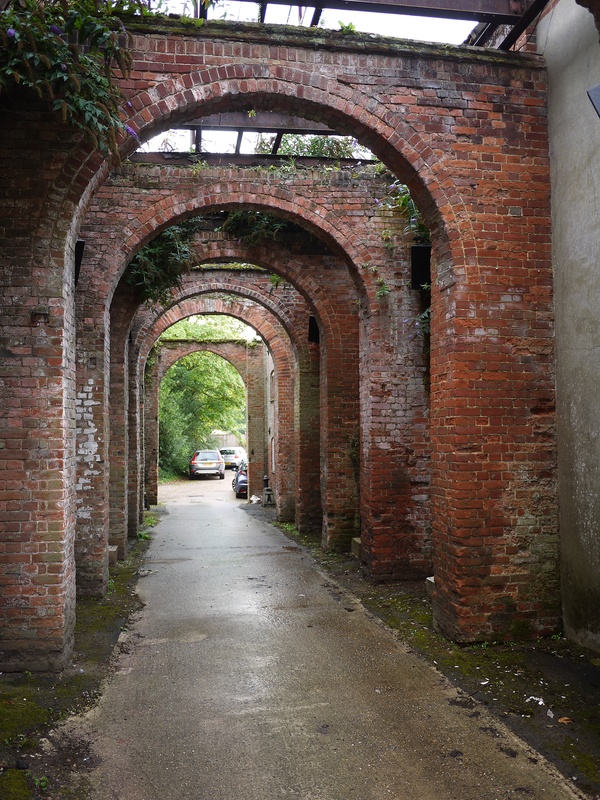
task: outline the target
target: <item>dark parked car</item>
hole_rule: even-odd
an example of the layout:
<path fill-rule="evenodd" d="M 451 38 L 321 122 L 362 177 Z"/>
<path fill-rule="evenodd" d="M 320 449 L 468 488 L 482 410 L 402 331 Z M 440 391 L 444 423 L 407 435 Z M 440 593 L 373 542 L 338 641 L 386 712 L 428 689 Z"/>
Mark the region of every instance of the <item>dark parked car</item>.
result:
<path fill-rule="evenodd" d="M 237 468 L 232 483 L 232 487 L 237 498 L 246 497 L 248 496 L 248 471 L 247 462 L 243 461 Z"/>
<path fill-rule="evenodd" d="M 225 464 L 223 458 L 218 450 L 197 450 L 194 454 L 190 462 L 189 469 L 189 475 L 191 479 L 202 475 L 217 475 L 220 479 L 224 479 L 225 475 Z"/>

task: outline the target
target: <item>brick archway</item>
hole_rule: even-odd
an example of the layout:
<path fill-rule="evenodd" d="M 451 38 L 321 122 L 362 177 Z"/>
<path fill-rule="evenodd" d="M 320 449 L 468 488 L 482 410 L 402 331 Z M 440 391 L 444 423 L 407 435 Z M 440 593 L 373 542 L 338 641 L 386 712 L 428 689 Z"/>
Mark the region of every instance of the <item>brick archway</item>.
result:
<path fill-rule="evenodd" d="M 187 355 L 200 352 L 210 352 L 229 362 L 237 371 L 246 388 L 248 448 L 250 456 L 248 497 L 261 492 L 267 461 L 266 456 L 267 444 L 266 399 L 263 392 L 266 384 L 264 346 L 257 343 L 250 345 L 237 340 L 218 342 L 192 342 L 163 340 L 153 363 L 146 362 L 144 389 L 144 419 L 146 478 L 145 485 L 147 503 L 151 505 L 158 503 L 158 399 L 160 384 L 170 368 Z M 198 313 L 204 313 L 206 309 L 202 308 Z M 203 307 L 206 303 L 198 303 Z"/>
<path fill-rule="evenodd" d="M 144 368 L 150 349 L 162 333 L 173 324 L 191 315 L 210 314 L 223 314 L 240 319 L 255 329 L 267 344 L 275 365 L 277 380 L 277 423 L 276 436 L 278 465 L 288 465 L 277 478 L 274 488 L 278 515 L 283 522 L 294 518 L 294 381 L 297 371 L 294 355 L 289 340 L 277 318 L 270 314 L 265 314 L 265 308 L 255 303 L 201 294 L 197 292 L 195 296 L 181 298 L 169 309 L 154 318 L 151 326 L 141 329 L 135 345 L 135 358 L 141 372 Z M 262 479 L 266 471 L 267 461 L 265 447 L 260 444 L 261 433 L 259 428 L 249 427 L 247 440 L 259 443 L 250 449 L 249 478 L 249 491 L 260 496 L 262 490 Z M 258 386 L 256 382 L 247 386 L 248 398 L 258 408 L 264 405 L 263 397 L 266 380 L 263 375 L 263 384 Z M 157 385 L 155 385 L 149 413 L 147 417 L 151 425 L 156 416 Z M 259 425 L 259 415 L 250 415 L 250 426 Z M 260 413 L 261 421 L 265 415 L 264 411 Z"/>
<path fill-rule="evenodd" d="M 282 433 L 279 437 L 279 450 L 285 454 L 291 443 L 289 434 L 293 429 L 293 353 L 284 330 L 273 315 L 265 315 L 265 309 L 252 304 L 226 302 L 221 298 L 207 300 L 191 297 L 166 311 L 152 312 L 143 309 L 137 316 L 143 321 L 136 337 L 131 326 L 133 308 L 128 310 L 126 298 L 121 312 L 117 303 L 111 358 L 116 368 L 111 368 L 111 406 L 114 410 L 110 427 L 111 451 L 110 470 L 110 542 L 124 552 L 128 536 L 135 536 L 143 508 L 143 478 L 138 465 L 144 462 L 141 409 L 144 364 L 151 347 L 163 331 L 173 323 L 191 314 L 208 313 L 221 313 L 237 316 L 253 326 L 269 344 L 278 368 L 280 387 L 280 421 Z M 293 468 L 281 478 L 277 497 L 279 513 L 283 520 L 293 516 L 293 495 L 289 492 L 293 483 Z M 257 452 L 250 473 L 251 485 L 257 484 L 262 491 L 263 455 Z M 106 517 L 106 507 L 100 491 L 96 507 L 97 527 Z M 150 400 L 150 425 L 157 420 L 157 385 Z M 102 580 L 102 551 L 96 553 L 96 563 L 100 569 L 95 580 Z M 248 387 L 251 396 L 260 396 L 265 388 L 261 385 Z M 89 540 L 85 523 L 77 534 L 84 542 Z M 259 440 L 262 432 L 249 432 L 249 437 Z M 86 547 L 86 561 L 90 564 L 91 554 Z M 121 367 L 123 363 L 130 365 L 125 373 Z M 143 319 L 151 324 L 144 327 Z"/>
<path fill-rule="evenodd" d="M 400 228 L 400 221 L 392 223 L 378 212 L 377 203 L 390 181 L 366 172 L 359 191 L 347 185 L 345 175 L 329 174 L 324 181 L 320 171 L 302 171 L 293 179 L 242 168 L 229 170 L 228 179 L 223 179 L 219 168 L 209 168 L 196 175 L 191 167 L 179 168 L 160 167 L 158 182 L 155 169 L 144 165 L 133 165 L 123 169 L 99 191 L 89 212 L 89 223 L 81 233 L 94 251 L 85 254 L 78 288 L 83 300 L 87 294 L 108 303 L 132 256 L 144 245 L 166 228 L 188 218 L 223 209 L 252 208 L 287 217 L 318 236 L 346 266 L 357 285 L 373 299 L 378 288 L 370 268 L 375 259 L 384 260 L 386 251 L 382 232 L 391 225 Z M 288 275 L 286 268 L 280 273 L 316 304 L 316 285 L 304 287 L 302 274 Z"/>
<path fill-rule="evenodd" d="M 286 32 L 270 40 L 269 30 L 212 25 L 189 34 L 175 24 L 164 41 L 141 22 L 136 31 L 131 117 L 144 137 L 190 117 L 233 108 L 274 108 L 321 120 L 354 135 L 378 153 L 397 176 L 408 182 L 434 233 L 431 430 L 433 446 L 432 496 L 436 555 L 435 615 L 442 629 L 459 641 L 514 635 L 510 626 L 536 634 L 554 630 L 558 617 L 552 342 L 549 192 L 545 117 L 545 80 L 541 63 L 529 55 L 476 53 L 465 49 L 376 45 L 368 54 L 340 35 Z M 8 398 L 0 418 L 3 436 L 23 457 L 13 476 L 28 489 L 13 497 L 8 523 L 21 548 L 37 548 L 28 571 L 14 576 L 10 561 L 4 571 L 26 610 L 11 609 L 1 619 L 8 667 L 61 667 L 69 656 L 73 627 L 74 426 L 73 253 L 77 227 L 106 169 L 35 104 L 26 103 L 4 124 L 12 167 L 2 190 L 17 202 L 4 214 L 2 336 L 7 342 L 2 369 Z M 377 397 L 396 414 L 399 407 L 386 398 L 385 374 L 399 382 L 398 362 L 389 351 L 401 337 L 394 293 L 385 314 L 376 299 L 376 282 L 363 272 L 369 305 L 361 313 L 365 361 L 362 374 L 381 375 Z M 306 202 L 296 208 L 294 194 L 281 191 L 281 210 L 316 230 L 323 229 L 353 270 L 361 264 L 377 266 L 350 224 L 338 235 L 328 217 Z M 61 566 L 50 590 L 40 597 L 47 570 L 44 554 L 50 541 L 59 543 Z M 117 283 L 100 281 L 90 304 L 101 298 L 103 322 L 99 337 L 108 338 L 108 300 Z M 35 165 L 28 157 L 28 125 L 48 123 Z M 93 347 L 76 350 L 80 366 L 91 365 Z M 368 424 L 368 452 L 377 457 L 377 436 Z M 18 415 L 30 417 L 30 437 L 14 421 Z M 88 386 L 91 396 L 106 377 L 94 373 Z M 53 528 L 27 511 L 33 501 Z M 253 207 L 269 207 L 268 200 L 258 203 L 249 191 L 244 200 Z M 93 315 L 84 313 L 77 326 L 83 331 Z M 37 602 L 45 614 L 31 619 L 30 612 Z M 155 231 L 169 223 L 168 216 L 151 225 Z M 178 218 L 191 214 L 194 208 L 181 208 Z"/>
<path fill-rule="evenodd" d="M 289 284 L 284 284 L 275 289 L 269 279 L 269 273 L 262 270 L 230 270 L 222 269 L 203 269 L 185 276 L 181 292 L 174 294 L 173 303 L 175 309 L 183 300 L 199 301 L 214 292 L 221 300 L 222 313 L 228 313 L 232 306 L 222 295 L 227 294 L 235 304 L 251 301 L 267 312 L 267 318 L 272 319 L 273 335 L 260 326 L 259 331 L 268 344 L 275 338 L 285 343 L 289 340 L 287 362 L 293 371 L 293 452 L 295 456 L 295 465 L 287 461 L 288 455 L 282 455 L 281 459 L 286 465 L 285 495 L 289 498 L 278 507 L 281 519 L 295 518 L 296 527 L 301 531 L 320 531 L 322 527 L 320 472 L 319 377 L 319 346 L 308 341 L 309 318 L 313 310 L 302 296 Z M 252 258 L 276 269 L 279 258 L 285 257 L 278 246 L 272 246 L 268 252 L 253 249 L 252 254 L 238 242 L 219 240 L 198 246 L 199 261 L 205 260 L 212 263 L 216 258 L 247 262 Z M 149 344 L 155 335 L 156 315 L 140 309 L 135 319 L 132 331 L 140 357 L 145 359 Z M 298 256 L 298 269 L 302 269 L 303 260 Z M 278 503 L 282 494 L 277 493 Z"/>
<path fill-rule="evenodd" d="M 96 231 L 92 217 L 86 234 L 90 247 L 92 261 L 82 269 L 81 283 L 77 290 L 82 292 L 83 304 L 79 315 L 82 322 L 95 314 L 96 324 L 88 324 L 89 332 L 85 334 L 86 343 L 81 343 L 78 349 L 82 354 L 101 346 L 103 321 L 101 299 L 103 291 L 110 292 L 111 274 L 115 274 L 112 264 L 118 266 L 121 262 L 120 249 L 114 247 L 113 237 L 124 229 L 140 232 L 140 226 L 135 218 L 138 214 L 141 220 L 157 218 L 156 225 L 168 218 L 168 211 L 147 207 L 153 197 L 158 197 L 158 205 L 165 198 L 177 197 L 184 193 L 186 181 L 182 180 L 184 174 L 190 184 L 190 170 L 165 170 L 169 179 L 150 193 L 143 187 L 139 203 L 133 202 L 134 191 L 123 192 L 123 178 L 127 180 L 127 170 L 119 175 L 114 191 L 101 192 L 95 204 L 104 219 L 102 226 Z M 351 347 L 358 348 L 357 335 L 349 336 L 348 324 L 340 328 L 340 320 L 352 314 L 354 295 L 348 293 L 352 287 L 348 280 L 346 266 L 330 255 L 329 261 L 340 273 L 347 286 L 342 296 L 337 289 L 337 301 L 333 302 L 330 279 L 324 284 L 315 279 L 313 270 L 301 269 L 306 260 L 299 258 L 292 263 L 282 255 L 274 271 L 278 270 L 292 280 L 315 305 L 315 313 L 326 333 L 327 355 L 334 363 L 336 351 L 342 353 L 346 367 L 328 380 L 329 403 L 324 409 L 331 409 L 328 417 L 329 425 L 342 439 L 339 445 L 341 458 L 345 459 L 344 430 L 350 423 L 354 429 L 359 411 L 349 418 L 346 416 L 340 425 L 336 425 L 334 416 L 343 410 L 335 398 L 340 386 L 356 376 L 348 369 Z M 356 515 L 355 502 L 345 499 L 355 495 L 348 477 L 349 471 L 333 471 L 330 482 L 338 485 L 338 491 L 330 492 L 332 508 L 329 518 L 335 521 L 335 526 L 328 525 L 324 535 L 328 542 L 334 542 L 339 535 L 337 528 L 347 524 L 349 532 L 354 529 Z M 209 194 L 214 184 L 204 172 L 199 180 L 197 176 L 192 180 L 185 203 L 193 207 L 199 204 L 199 185 L 204 183 Z M 124 216 L 122 223 L 120 216 L 113 216 L 113 234 L 107 229 L 106 218 L 100 211 L 106 192 L 110 198 L 109 204 L 113 215 L 117 214 L 120 202 Z M 378 249 L 382 255 L 386 253 L 382 238 L 377 229 L 370 234 L 371 250 Z M 88 279 L 91 264 L 95 264 L 95 274 L 102 277 L 97 285 L 99 294 L 94 293 Z M 262 191 L 266 202 L 273 194 L 273 176 L 269 176 Z M 256 256 L 273 261 L 273 256 L 265 248 L 262 253 L 247 253 L 246 260 L 257 261 Z M 129 527 L 134 531 L 137 517 L 133 513 L 136 504 L 130 504 Z M 373 203 L 369 196 L 360 200 L 369 214 L 373 215 Z M 256 197 L 257 192 L 256 175 L 245 175 Z M 227 193 L 234 191 L 234 183 L 219 189 L 225 194 L 221 203 L 227 203 Z M 89 370 L 83 365 L 80 386 L 89 381 Z M 110 504 L 112 509 L 122 508 L 120 498 L 113 497 Z M 302 184 L 314 182 L 311 175 L 299 177 Z M 322 195 L 330 194 L 328 181 L 321 189 Z M 126 334 L 127 324 L 120 324 L 121 340 Z M 348 192 L 342 180 L 339 190 L 342 197 Z M 381 189 L 381 179 L 371 177 L 372 181 Z M 344 482 L 348 483 L 350 492 L 341 490 Z M 115 352 L 120 352 L 123 345 L 115 343 Z M 130 453 L 136 453 L 139 447 L 134 443 Z M 103 403 L 99 402 L 97 407 L 100 418 Z M 236 195 L 242 202 L 245 198 L 239 190 Z M 357 393 L 355 388 L 353 404 L 357 407 Z M 342 509 L 351 505 L 353 510 L 342 513 Z M 98 418 L 97 429 L 102 429 L 102 420 Z M 115 520 L 112 527 L 119 527 L 119 523 Z M 289 204 L 289 188 L 285 192 Z M 383 227 L 383 221 L 378 219 L 379 226 Z M 95 382 L 101 392 L 101 383 Z M 328 446 L 333 449 L 333 439 Z M 98 295 L 98 302 L 92 299 Z M 344 410 L 348 409 L 347 400 Z M 141 171 L 135 168 L 135 174 Z"/>

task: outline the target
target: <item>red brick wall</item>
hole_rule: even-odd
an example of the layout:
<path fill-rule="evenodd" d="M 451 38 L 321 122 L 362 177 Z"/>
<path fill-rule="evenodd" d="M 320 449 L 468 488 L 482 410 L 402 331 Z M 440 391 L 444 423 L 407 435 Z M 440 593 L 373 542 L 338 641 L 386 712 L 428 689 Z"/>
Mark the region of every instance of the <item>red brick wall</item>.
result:
<path fill-rule="evenodd" d="M 157 132 L 166 113 L 171 122 L 201 109 L 205 113 L 247 106 L 283 108 L 317 119 L 368 144 L 409 185 L 435 234 L 437 272 L 433 295 L 431 426 L 434 461 L 432 483 L 436 577 L 436 614 L 441 627 L 458 640 L 514 633 L 511 628 L 544 632 L 558 623 L 558 604 L 553 432 L 553 392 L 549 197 L 544 73 L 535 57 L 484 53 L 418 48 L 418 68 L 414 52 L 375 50 L 360 54 L 331 34 L 322 34 L 308 51 L 309 33 L 286 38 L 284 50 L 276 32 L 262 28 L 248 34 L 242 31 L 217 44 L 204 31 L 180 53 L 174 36 L 158 51 L 159 37 L 140 39 L 132 90 L 132 123 L 144 135 Z M 355 267 L 373 262 L 371 253 L 353 252 L 357 237 L 346 236 L 342 245 Z M 310 201 L 295 206 L 303 219 L 310 220 Z M 150 76 L 158 59 L 162 81 L 154 85 Z M 144 76 L 144 86 L 136 87 L 137 75 Z"/>
<path fill-rule="evenodd" d="M 3 672 L 23 668 L 53 670 L 66 666 L 73 643 L 75 615 L 74 521 L 75 505 L 75 390 L 73 274 L 74 230 L 79 220 L 72 186 L 61 178 L 72 140 L 58 125 L 50 122 L 43 106 L 5 99 L 0 110 L 0 372 L 0 662 Z"/>
<path fill-rule="evenodd" d="M 557 569 L 549 196 L 544 72 L 540 61 L 529 55 L 382 43 L 332 33 L 213 23 L 189 34 L 168 23 L 169 33 L 135 35 L 133 76 L 122 85 L 130 97 L 131 123 L 144 139 L 178 122 L 220 110 L 273 108 L 320 120 L 368 145 L 409 186 L 434 234 L 434 265 L 430 424 L 433 466 L 431 485 L 437 621 L 450 636 L 462 641 L 552 630 L 559 620 Z M 72 252 L 82 214 L 103 182 L 107 169 L 89 151 L 77 149 L 58 121 L 37 104 L 24 104 L 0 115 L 3 166 L 0 189 L 3 302 L 1 311 L 2 463 L 11 476 L 0 488 L 4 526 L 2 632 L 11 664 L 64 663 L 73 636 L 75 441 Z M 325 529 L 328 546 L 343 546 L 355 525 L 348 479 L 348 438 L 358 419 L 358 304 L 361 308 L 362 487 L 369 504 L 361 513 L 372 574 L 391 575 L 393 557 L 415 567 L 424 560 L 423 537 L 412 538 L 426 516 L 416 509 L 425 438 L 414 434 L 424 415 L 403 390 L 400 321 L 409 300 L 394 289 L 387 308 L 377 296 L 377 279 L 399 287 L 393 255 L 380 245 L 384 222 L 365 186 L 347 174 L 312 177 L 253 185 L 238 172 L 225 170 L 169 196 L 167 191 L 120 227 L 112 227 L 107 209 L 91 223 L 107 231 L 101 262 L 116 269 L 82 271 L 81 292 L 103 320 L 125 264 L 136 249 L 171 222 L 206 208 L 240 205 L 272 209 L 297 220 L 330 244 L 354 283 L 322 280 L 317 265 L 307 273 L 282 271 L 311 302 L 324 334 L 321 363 Z M 401 514 L 385 515 L 393 495 L 389 477 L 381 470 L 393 436 L 410 475 L 402 491 Z M 49 566 L 42 558 L 50 544 L 57 560 Z M 400 553 L 395 540 L 407 542 L 414 556 Z M 121 177 L 124 193 L 131 183 L 126 170 Z M 338 509 L 336 488 L 346 497 Z M 398 428 L 387 417 L 403 420 Z"/>

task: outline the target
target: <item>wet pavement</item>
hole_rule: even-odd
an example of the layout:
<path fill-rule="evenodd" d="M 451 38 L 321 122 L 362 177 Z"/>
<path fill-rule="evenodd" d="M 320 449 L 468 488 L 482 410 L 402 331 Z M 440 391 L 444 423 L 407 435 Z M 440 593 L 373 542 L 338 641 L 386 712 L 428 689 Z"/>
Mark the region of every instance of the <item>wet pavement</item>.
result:
<path fill-rule="evenodd" d="M 580 797 L 549 764 L 485 711 L 464 698 L 440 673 L 403 647 L 389 631 L 315 565 L 309 554 L 258 515 L 247 514 L 226 481 L 197 480 L 178 487 L 160 487 L 165 512 L 155 530 L 138 590 L 146 606 L 128 632 L 98 707 L 67 722 L 67 734 L 89 741 L 94 768 L 90 774 L 93 800 L 390 800 L 500 800 L 522 798 L 555 800 Z"/>

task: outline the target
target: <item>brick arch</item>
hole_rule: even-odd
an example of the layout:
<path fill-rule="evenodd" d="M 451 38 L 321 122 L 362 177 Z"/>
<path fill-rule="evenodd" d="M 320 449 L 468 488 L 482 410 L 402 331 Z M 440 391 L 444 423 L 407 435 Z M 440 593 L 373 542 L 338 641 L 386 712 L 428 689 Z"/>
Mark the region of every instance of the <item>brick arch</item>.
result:
<path fill-rule="evenodd" d="M 89 231 L 93 246 L 91 250 L 93 267 L 87 271 L 87 277 L 93 279 L 86 282 L 86 270 L 82 268 L 82 275 L 77 289 L 80 302 L 78 308 L 78 380 L 81 387 L 90 386 L 89 381 L 93 381 L 92 391 L 99 404 L 94 404 L 91 412 L 97 430 L 106 430 L 102 415 L 106 402 L 103 383 L 95 368 L 88 370 L 85 352 L 96 352 L 103 347 L 107 330 L 106 315 L 102 308 L 113 291 L 115 276 L 123 270 L 131 251 L 127 255 L 115 243 L 120 241 L 121 231 L 135 239 L 139 245 L 143 240 L 140 231 L 147 220 L 152 219 L 152 229 L 157 230 L 159 225 L 167 226 L 170 215 L 160 208 L 161 198 L 169 205 L 175 193 L 169 184 L 160 191 L 152 192 L 152 198 L 158 197 L 154 206 L 149 209 L 144 206 L 146 191 L 140 207 L 134 203 L 132 215 L 128 211 L 128 206 L 121 205 L 117 221 L 108 231 L 103 221 L 107 218 L 100 211 L 100 228 L 96 222 Z M 318 297 L 323 297 L 323 309 L 318 311 L 322 318 L 331 320 L 330 350 L 336 344 L 340 349 L 344 346 L 343 336 L 332 333 L 337 329 L 340 311 L 340 302 L 336 308 L 330 306 L 330 298 L 327 292 L 320 288 Z M 189 188 L 189 168 L 184 182 L 189 190 L 179 210 L 184 214 L 197 206 L 198 189 Z M 139 506 L 137 501 L 128 503 L 132 513 L 129 518 L 129 528 L 132 532 L 137 524 L 132 511 Z M 123 503 L 111 500 L 111 510 L 114 516 L 123 507 Z M 228 184 L 227 191 L 239 196 L 235 180 Z M 95 502 L 89 490 L 86 494 L 86 506 Z M 121 531 L 121 520 L 110 523 L 112 528 Z M 86 521 L 78 518 L 78 524 L 81 531 L 87 525 Z M 344 314 L 352 307 L 350 301 L 344 304 Z M 308 285 L 304 290 L 305 294 L 316 294 Z M 79 461 L 79 469 L 87 472 L 87 466 Z M 264 191 L 266 202 L 271 197 L 266 187 Z M 175 169 L 170 178 L 177 177 L 180 170 Z M 92 446 L 100 438 L 95 432 Z M 127 197 L 120 186 L 118 191 L 123 197 Z M 348 380 L 347 369 L 342 380 Z M 130 459 L 131 471 L 136 467 Z M 137 452 L 134 445 L 129 452 Z M 116 490 L 111 483 L 111 493 Z M 307 271 L 304 280 L 310 277 Z M 88 444 L 84 441 L 83 446 L 89 448 Z M 111 338 L 113 324 L 111 320 Z"/>
<path fill-rule="evenodd" d="M 179 343 L 177 349 L 165 348 L 161 351 L 159 368 L 157 372 L 157 381 L 162 381 L 168 370 L 183 358 L 197 352 L 210 352 L 224 359 L 236 369 L 244 383 L 245 362 L 240 351 L 242 346 L 236 342 L 190 342 L 185 344 Z"/>
<path fill-rule="evenodd" d="M 300 330 L 294 313 L 300 304 L 298 298 L 293 306 L 287 301 L 289 296 L 281 297 L 273 293 L 266 273 L 262 287 L 256 284 L 249 286 L 237 272 L 223 270 L 222 274 L 208 273 L 201 271 L 195 271 L 184 276 L 181 289 L 173 293 L 171 302 L 160 310 L 159 314 L 164 313 L 190 299 L 207 295 L 225 293 L 233 298 L 241 298 L 253 302 L 262 307 L 275 318 L 289 339 L 297 357 L 306 353 L 306 338 Z M 144 341 L 150 328 L 154 326 L 157 318 L 157 312 L 142 307 L 137 313 L 135 324 L 135 341 Z M 310 304 L 304 301 L 303 308 L 306 314 L 319 312 Z M 221 247 L 210 247 L 212 253 L 224 253 Z M 304 300 L 300 294 L 295 292 L 299 299 Z M 335 335 L 339 338 L 340 334 L 336 331 Z M 207 256 L 206 261 L 213 260 Z M 239 254 L 239 248 L 235 248 Z"/>
<path fill-rule="evenodd" d="M 172 78 L 137 93 L 130 101 L 135 110 L 128 121 L 143 141 L 181 121 L 209 114 L 249 108 L 257 110 L 284 110 L 297 116 L 320 120 L 339 133 L 351 135 L 367 147 L 401 179 L 409 185 L 427 222 L 444 244 L 440 249 L 448 259 L 453 256 L 463 261 L 467 252 L 476 270 L 477 241 L 468 210 L 450 173 L 436 158 L 430 142 L 417 129 L 383 103 L 361 91 L 356 85 L 351 86 L 319 76 L 315 79 L 315 71 L 300 67 L 267 63 L 231 63 Z M 461 236 L 447 240 L 445 230 L 461 230 Z"/>
<path fill-rule="evenodd" d="M 172 325 L 192 315 L 221 314 L 241 319 L 256 330 L 270 348 L 277 345 L 278 340 L 287 344 L 281 352 L 285 352 L 285 362 L 290 370 L 294 356 L 287 336 L 283 327 L 273 314 L 265 315 L 262 304 L 247 305 L 239 301 L 232 302 L 228 299 L 216 296 L 210 292 L 197 292 L 193 294 L 181 297 L 177 302 L 154 315 L 150 313 L 146 322 L 139 330 L 135 338 L 134 346 L 135 358 L 139 361 L 140 369 L 144 369 L 146 360 L 157 339 Z"/>
<path fill-rule="evenodd" d="M 323 518 L 321 528 L 323 543 L 328 548 L 346 549 L 357 528 L 357 493 L 350 462 L 348 443 L 359 423 L 360 414 L 358 384 L 359 357 L 357 308 L 354 304 L 355 295 L 342 285 L 334 284 L 332 280 L 319 283 L 314 279 L 322 301 L 318 304 L 323 334 L 321 346 L 320 397 L 318 410 L 313 412 L 313 419 L 320 417 L 320 444 L 311 441 L 310 435 L 297 441 L 296 450 L 301 453 L 299 457 L 299 478 L 296 483 L 296 518 L 300 528 L 316 527 L 315 516 L 310 513 L 310 498 L 320 494 L 323 504 Z M 213 291 L 223 291 L 223 275 L 209 284 Z M 302 270 L 300 263 L 297 274 L 312 281 L 309 271 Z M 210 253 L 212 257 L 221 252 L 216 242 Z M 304 419 L 309 412 L 301 408 L 298 412 Z M 208 288 L 202 284 L 197 291 L 204 292 Z M 235 279 L 229 287 L 236 292 Z M 320 461 L 320 475 L 316 472 Z M 301 367 L 304 381 L 305 368 Z"/>
<path fill-rule="evenodd" d="M 254 328 L 267 344 L 275 365 L 278 389 L 277 436 L 277 463 L 287 467 L 278 471 L 275 493 L 276 504 L 279 518 L 283 520 L 294 519 L 294 398 L 295 360 L 290 343 L 281 324 L 270 314 L 266 316 L 263 306 L 229 301 L 220 297 L 201 296 L 183 299 L 176 305 L 158 314 L 153 320 L 153 324 L 142 329 L 135 344 L 136 360 L 141 374 L 151 348 L 162 333 L 174 323 L 194 314 L 223 314 L 239 318 Z M 260 494 L 266 465 L 266 454 L 257 452 L 250 459 L 249 473 L 250 493 Z M 152 475 L 150 466 L 147 473 Z"/>
<path fill-rule="evenodd" d="M 87 271 L 85 290 L 99 296 L 106 296 L 105 287 L 109 286 L 108 297 L 109 301 L 132 256 L 162 231 L 182 220 L 216 209 L 252 208 L 272 213 L 279 213 L 307 228 L 329 243 L 344 260 L 353 274 L 355 281 L 366 286 L 372 299 L 376 296 L 375 280 L 367 268 L 373 260 L 372 250 L 362 242 L 354 226 L 333 212 L 324 209 L 308 197 L 297 194 L 288 188 L 275 186 L 268 181 L 240 191 L 239 182 L 221 180 L 209 187 L 190 187 L 180 192 L 158 197 L 142 209 L 136 219 L 129 220 L 117 251 L 107 249 L 101 265 L 97 265 L 92 274 Z M 300 290 L 309 298 L 309 291 L 299 286 Z M 281 274 L 286 277 L 287 269 L 282 269 Z"/>
<path fill-rule="evenodd" d="M 320 346 L 308 343 L 307 326 L 310 309 L 302 296 L 290 286 L 279 287 L 275 293 L 266 273 L 253 270 L 229 271 L 220 269 L 189 273 L 185 278 L 182 290 L 174 296 L 173 306 L 187 299 L 203 297 L 209 292 L 226 293 L 234 298 L 252 301 L 264 309 L 281 327 L 278 334 L 285 342 L 289 336 L 289 358 L 295 369 L 294 388 L 294 448 L 296 463 L 295 502 L 288 501 L 286 506 L 282 505 L 280 513 L 289 517 L 295 512 L 295 523 L 299 530 L 319 532 L 322 528 L 320 473 L 320 458 L 321 442 L 319 421 L 320 365 Z M 156 312 L 143 308 L 137 313 L 133 329 L 134 341 L 143 343 L 156 319 Z M 211 259 L 224 251 L 215 243 L 216 249 L 211 249 Z M 336 331 L 335 338 L 344 338 Z M 222 247 L 228 243 L 221 241 Z"/>
<path fill-rule="evenodd" d="M 317 279 L 312 272 L 314 265 L 309 259 L 299 255 L 290 256 L 286 248 L 276 242 L 272 242 L 268 245 L 249 247 L 240 242 L 229 238 L 204 242 L 194 248 L 198 265 L 227 260 L 257 264 L 255 265 L 272 273 L 285 277 L 306 302 L 307 310 L 318 320 L 321 330 L 327 334 L 335 346 L 340 346 L 345 336 L 339 329 L 340 311 L 332 303 L 330 288 Z M 285 302 L 280 302 L 277 293 L 273 293 L 271 286 L 265 291 L 248 294 L 259 303 L 263 303 L 276 312 L 296 348 L 302 346 L 294 320 L 290 318 L 289 308 Z M 222 291 L 229 291 L 233 294 L 237 293 L 235 280 L 224 282 Z M 216 291 L 222 290 L 215 286 Z"/>

